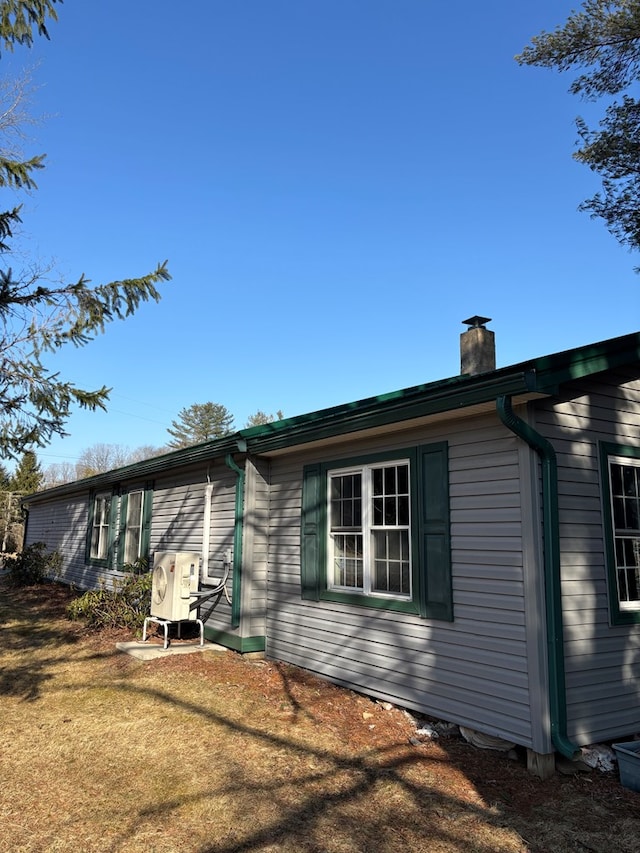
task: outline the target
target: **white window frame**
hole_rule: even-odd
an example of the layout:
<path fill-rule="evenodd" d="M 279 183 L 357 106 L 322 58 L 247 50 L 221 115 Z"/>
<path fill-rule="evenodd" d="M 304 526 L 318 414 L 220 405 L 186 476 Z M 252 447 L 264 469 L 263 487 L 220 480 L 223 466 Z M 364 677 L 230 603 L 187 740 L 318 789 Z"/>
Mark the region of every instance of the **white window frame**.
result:
<path fill-rule="evenodd" d="M 382 598 L 389 598 L 404 601 L 412 600 L 413 592 L 411 493 L 411 464 L 409 459 L 399 458 L 327 470 L 327 588 L 333 591 Z M 334 535 L 341 535 L 332 530 L 332 491 L 331 486 L 333 477 L 361 475 L 361 502 L 362 524 L 359 529 L 362 539 L 362 587 L 343 585 L 335 582 L 336 553 L 334 546 Z M 408 592 L 399 592 L 373 589 L 374 565 L 374 533 L 381 530 L 387 532 L 397 530 L 406 533 Z M 409 523 L 405 525 L 374 525 L 372 472 L 376 469 L 395 468 L 407 466 L 407 498 Z M 354 528 L 353 532 L 356 536 L 359 532 Z"/>
<path fill-rule="evenodd" d="M 640 493 L 637 497 L 638 508 L 636 528 L 618 528 L 615 523 L 616 515 L 614 500 L 612 465 L 620 465 L 624 467 L 637 469 L 640 483 L 640 459 L 629 456 L 608 455 L 607 460 L 609 483 L 609 497 L 611 517 L 611 534 L 613 546 L 613 556 L 616 587 L 619 607 L 621 612 L 633 612 L 640 611 Z M 634 553 L 636 576 L 636 585 L 638 589 L 638 599 L 629 599 L 627 573 L 634 567 L 619 564 L 618 556 L 619 550 L 617 545 L 624 540 L 631 541 L 631 547 Z M 621 587 L 626 586 L 626 591 Z"/>
<path fill-rule="evenodd" d="M 111 537 L 111 520 L 113 496 L 111 492 L 103 492 L 95 495 L 93 499 L 93 512 L 91 538 L 90 558 L 93 560 L 100 560 L 104 561 L 108 560 Z"/>
<path fill-rule="evenodd" d="M 127 493 L 126 519 L 124 529 L 123 564 L 133 564 L 140 558 L 143 539 L 143 526 L 145 506 L 145 490 L 141 488 L 132 490 Z M 137 525 L 131 524 L 132 504 L 132 498 L 137 498 L 139 495 L 139 519 Z M 137 547 L 134 554 L 130 552 L 132 531 L 137 531 Z"/>

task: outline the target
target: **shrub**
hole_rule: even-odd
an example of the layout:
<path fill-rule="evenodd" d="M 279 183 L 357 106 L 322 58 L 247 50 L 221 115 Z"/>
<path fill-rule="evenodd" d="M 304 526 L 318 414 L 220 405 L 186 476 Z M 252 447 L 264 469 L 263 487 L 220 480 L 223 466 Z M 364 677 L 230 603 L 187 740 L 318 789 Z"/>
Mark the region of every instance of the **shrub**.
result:
<path fill-rule="evenodd" d="M 18 587 L 44 583 L 51 580 L 56 580 L 60 574 L 62 562 L 62 556 L 56 551 L 47 552 L 45 542 L 37 542 L 25 547 L 20 554 L 4 557 L 4 566 L 9 572 L 9 579 L 11 584 Z"/>
<path fill-rule="evenodd" d="M 145 617 L 149 615 L 151 602 L 152 573 L 147 570 L 143 574 L 133 570 L 121 580 L 115 580 L 112 590 L 103 586 L 96 590 L 88 591 L 68 605 L 67 612 L 70 619 L 84 621 L 88 628 L 127 628 L 138 634 L 141 631 Z"/>

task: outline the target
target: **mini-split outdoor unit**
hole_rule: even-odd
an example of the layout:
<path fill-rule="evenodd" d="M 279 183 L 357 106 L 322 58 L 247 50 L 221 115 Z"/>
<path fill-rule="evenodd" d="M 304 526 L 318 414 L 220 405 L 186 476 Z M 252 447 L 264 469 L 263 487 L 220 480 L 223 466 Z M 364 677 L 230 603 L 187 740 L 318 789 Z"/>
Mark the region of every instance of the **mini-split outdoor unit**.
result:
<path fill-rule="evenodd" d="M 199 576 L 200 554 L 196 552 L 156 552 L 154 556 L 154 564 L 152 580 L 151 609 L 151 617 L 172 621 L 190 620 L 195 621 L 197 617 L 197 608 L 190 609 L 190 604 L 196 600 L 190 593 L 197 592 L 199 587 Z"/>

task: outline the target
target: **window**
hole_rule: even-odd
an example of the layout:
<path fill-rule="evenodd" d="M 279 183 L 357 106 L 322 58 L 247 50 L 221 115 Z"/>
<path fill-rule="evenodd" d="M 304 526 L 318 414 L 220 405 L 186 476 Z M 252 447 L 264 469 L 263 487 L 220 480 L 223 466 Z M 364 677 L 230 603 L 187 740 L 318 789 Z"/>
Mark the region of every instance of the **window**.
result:
<path fill-rule="evenodd" d="M 336 589 L 358 590 L 365 594 L 399 595 L 410 599 L 411 588 L 409 463 L 403 462 L 386 465 L 363 466 L 356 470 L 328 472 L 328 511 L 330 520 L 328 546 L 330 571 L 329 586 Z"/>
<path fill-rule="evenodd" d="M 108 560 L 110 541 L 111 509 L 112 498 L 111 494 L 99 494 L 94 497 L 93 508 L 93 513 L 91 526 L 91 535 L 90 556 L 92 560 Z"/>
<path fill-rule="evenodd" d="M 409 449 L 401 454 L 380 454 L 375 456 L 306 466 L 304 470 L 302 503 L 301 582 L 303 599 L 330 600 L 371 607 L 402 610 L 440 619 L 452 620 L 449 521 L 448 470 L 448 450 L 446 442 Z"/>
<path fill-rule="evenodd" d="M 151 522 L 152 486 L 131 488 L 118 495 L 118 489 L 112 493 L 95 493 L 90 500 L 87 559 L 92 564 L 112 569 L 120 569 L 125 565 L 147 556 L 149 548 L 149 538 Z"/>
<path fill-rule="evenodd" d="M 141 489 L 129 493 L 127 497 L 126 518 L 126 522 L 124 536 L 124 563 L 133 563 L 142 556 L 142 517 L 144 493 Z"/>
<path fill-rule="evenodd" d="M 608 569 L 610 606 L 612 622 L 618 624 L 640 621 L 640 449 L 610 444 L 601 444 L 601 462 L 605 492 L 604 511 Z"/>

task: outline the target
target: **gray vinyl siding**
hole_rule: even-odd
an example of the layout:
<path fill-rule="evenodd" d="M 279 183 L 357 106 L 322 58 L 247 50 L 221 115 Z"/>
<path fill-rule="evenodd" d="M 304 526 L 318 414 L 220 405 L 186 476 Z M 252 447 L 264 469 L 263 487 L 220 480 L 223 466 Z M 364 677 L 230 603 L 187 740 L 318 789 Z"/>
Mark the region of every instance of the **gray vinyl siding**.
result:
<path fill-rule="evenodd" d="M 233 532 L 235 501 L 235 475 L 223 464 L 212 464 L 208 472 L 203 470 L 179 472 L 165 478 L 156 478 L 154 489 L 150 552 L 161 551 L 194 551 L 202 554 L 207 476 L 213 484 L 211 499 L 209 554 L 209 574 L 212 579 L 221 579 L 224 571 L 223 563 L 225 551 L 230 548 L 233 560 Z M 229 631 L 231 627 L 231 609 L 224 595 L 204 603 L 201 609 L 201 614 L 207 627 L 219 631 Z M 228 592 L 233 595 L 231 574 L 227 583 Z"/>
<path fill-rule="evenodd" d="M 48 551 L 58 550 L 62 557 L 62 569 L 60 581 L 83 589 L 95 586 L 94 572 L 85 565 L 86 537 L 88 513 L 88 494 L 69 497 L 35 505 L 30 511 L 24 545 L 30 545 L 36 542 L 45 542 Z"/>
<path fill-rule="evenodd" d="M 531 714 L 530 682 L 538 686 L 542 681 L 540 654 L 527 654 L 533 641 L 528 623 L 528 607 L 538 607 L 539 584 L 526 576 L 523 561 L 522 477 L 529 458 L 517 441 L 493 415 L 413 430 L 402 435 L 397 432 L 349 442 L 311 454 L 272 460 L 271 477 L 267 643 L 267 656 L 306 667 L 340 684 L 388 701 L 545 751 L 549 747 Z M 454 622 L 424 620 L 414 615 L 331 602 L 302 600 L 300 586 L 300 524 L 302 469 L 307 461 L 321 462 L 395 449 L 444 440 L 449 442 Z M 529 604 L 524 600 L 526 588 L 532 598 Z M 535 565 L 526 571 L 535 576 Z"/>
<path fill-rule="evenodd" d="M 569 737 L 581 745 L 627 736 L 640 730 L 640 625 L 610 626 L 602 510 L 603 495 L 600 481 L 598 441 L 603 440 L 639 447 L 640 382 L 620 373 L 613 373 L 602 380 L 577 383 L 572 387 L 571 398 L 560 402 L 537 404 L 536 426 L 555 446 L 558 459 L 560 528 L 568 724 Z"/>
<path fill-rule="evenodd" d="M 205 490 L 208 480 L 213 483 L 210 520 L 209 575 L 216 579 L 222 578 L 224 553 L 229 548 L 233 559 L 233 541 L 236 476 L 225 464 L 211 464 L 208 469 L 193 468 L 157 477 L 153 484 L 153 505 L 150 540 L 150 557 L 157 551 L 194 551 L 202 554 L 205 504 Z M 58 550 L 63 558 L 62 580 L 81 589 L 96 588 L 102 584 L 109 586 L 117 582 L 123 573 L 99 568 L 86 563 L 86 542 L 90 496 L 86 490 L 76 496 L 60 498 L 45 502 L 34 502 L 29 511 L 26 544 L 44 540 L 49 550 Z M 218 599 L 207 602 L 202 611 L 206 626 L 217 631 L 231 631 L 231 609 L 223 593 Z M 250 602 L 252 593 L 250 578 L 243 588 Z M 229 595 L 233 595 L 231 574 L 227 584 Z M 122 488 L 132 485 L 123 481 Z"/>

